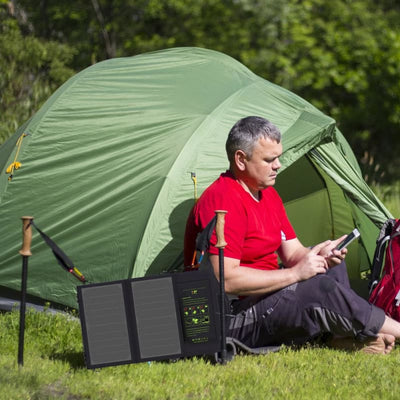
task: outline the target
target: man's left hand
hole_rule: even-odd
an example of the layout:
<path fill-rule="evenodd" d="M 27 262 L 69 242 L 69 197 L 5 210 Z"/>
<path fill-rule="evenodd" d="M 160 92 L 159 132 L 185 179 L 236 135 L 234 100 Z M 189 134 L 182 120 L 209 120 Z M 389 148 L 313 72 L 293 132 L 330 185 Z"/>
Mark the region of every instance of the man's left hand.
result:
<path fill-rule="evenodd" d="M 320 255 L 324 256 L 330 268 L 341 263 L 345 257 L 347 253 L 347 249 L 345 247 L 341 250 L 339 250 L 335 249 L 338 244 L 347 236 L 345 235 L 335 240 L 331 241 L 325 246 L 320 250 L 319 255 Z"/>

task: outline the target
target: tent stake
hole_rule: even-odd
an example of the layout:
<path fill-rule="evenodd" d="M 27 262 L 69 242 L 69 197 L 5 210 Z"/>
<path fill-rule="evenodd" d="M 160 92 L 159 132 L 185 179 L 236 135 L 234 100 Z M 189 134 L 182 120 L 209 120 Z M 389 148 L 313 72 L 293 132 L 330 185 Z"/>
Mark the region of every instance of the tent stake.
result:
<path fill-rule="evenodd" d="M 216 226 L 216 231 L 217 241 L 216 246 L 219 250 L 219 269 L 220 291 L 220 303 L 221 311 L 220 309 L 221 322 L 221 364 L 226 364 L 227 355 L 226 342 L 225 310 L 225 304 L 224 271 L 224 249 L 227 244 L 224 237 L 224 233 L 225 215 L 228 212 L 224 210 L 214 210 L 217 217 Z"/>
<path fill-rule="evenodd" d="M 24 358 L 24 343 L 25 323 L 26 301 L 27 278 L 28 270 L 28 259 L 32 254 L 30 248 L 32 236 L 32 232 L 31 225 L 33 217 L 21 217 L 23 224 L 23 242 L 21 250 L 19 252 L 22 256 L 22 267 L 21 290 L 20 312 L 19 333 L 18 356 L 18 362 L 19 366 L 23 366 Z"/>

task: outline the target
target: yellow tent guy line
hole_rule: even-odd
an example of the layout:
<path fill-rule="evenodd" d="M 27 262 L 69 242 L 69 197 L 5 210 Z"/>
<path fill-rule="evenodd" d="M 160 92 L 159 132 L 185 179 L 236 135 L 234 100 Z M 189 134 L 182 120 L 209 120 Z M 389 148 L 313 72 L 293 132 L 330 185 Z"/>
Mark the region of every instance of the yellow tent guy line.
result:
<path fill-rule="evenodd" d="M 195 172 L 191 172 L 191 177 L 194 184 L 194 199 L 196 203 L 198 199 L 197 190 L 197 181 L 196 174 Z"/>
<path fill-rule="evenodd" d="M 22 164 L 19 162 L 17 160 L 21 147 L 23 139 L 23 138 L 27 136 L 26 132 L 25 134 L 24 132 L 18 139 L 16 143 L 17 149 L 14 159 L 14 161 L 10 164 L 6 170 L 6 173 L 9 174 L 8 180 L 11 180 L 13 176 L 14 170 L 18 169 L 20 168 Z"/>

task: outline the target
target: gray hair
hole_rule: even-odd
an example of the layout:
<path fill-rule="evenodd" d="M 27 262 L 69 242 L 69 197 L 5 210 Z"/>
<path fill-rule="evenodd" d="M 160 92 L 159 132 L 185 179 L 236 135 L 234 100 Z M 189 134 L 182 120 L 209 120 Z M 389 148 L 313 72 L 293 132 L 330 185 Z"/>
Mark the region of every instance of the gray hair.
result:
<path fill-rule="evenodd" d="M 237 150 L 241 150 L 246 154 L 249 159 L 252 157 L 253 150 L 255 145 L 261 137 L 280 143 L 281 139 L 281 134 L 278 128 L 269 121 L 261 117 L 253 116 L 249 116 L 239 120 L 232 128 L 229 133 L 226 143 L 226 150 L 228 158 L 231 164 L 234 160 L 235 154 Z"/>

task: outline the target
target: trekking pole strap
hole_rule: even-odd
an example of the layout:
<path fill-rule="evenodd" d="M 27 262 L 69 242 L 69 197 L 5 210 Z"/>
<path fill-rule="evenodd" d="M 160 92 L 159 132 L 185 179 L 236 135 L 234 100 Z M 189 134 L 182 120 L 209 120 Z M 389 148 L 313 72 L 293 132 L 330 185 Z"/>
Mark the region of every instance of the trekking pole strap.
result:
<path fill-rule="evenodd" d="M 70 259 L 57 245 L 51 238 L 38 228 L 36 224 L 35 224 L 32 219 L 31 223 L 39 233 L 45 242 L 51 249 L 56 259 L 60 266 L 73 275 L 82 282 L 87 282 L 85 278 L 79 270 L 75 267 L 73 263 Z"/>

